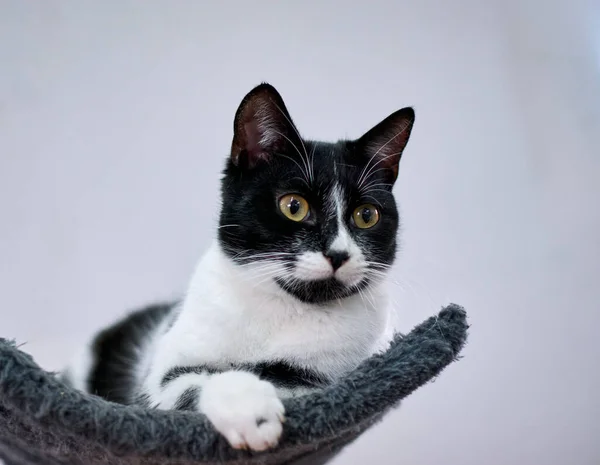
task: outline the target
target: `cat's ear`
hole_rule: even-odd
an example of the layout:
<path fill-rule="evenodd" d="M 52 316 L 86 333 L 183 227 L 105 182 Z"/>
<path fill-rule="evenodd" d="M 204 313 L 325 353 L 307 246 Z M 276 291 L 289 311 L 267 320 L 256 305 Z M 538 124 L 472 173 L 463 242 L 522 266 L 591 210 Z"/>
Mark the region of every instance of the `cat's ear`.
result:
<path fill-rule="evenodd" d="M 370 130 L 357 141 L 358 147 L 369 166 L 375 169 L 383 168 L 389 170 L 393 183 L 397 178 L 400 159 L 409 139 L 415 118 L 415 113 L 412 107 L 406 107 L 393 113 Z"/>
<path fill-rule="evenodd" d="M 252 168 L 262 162 L 269 161 L 276 152 L 281 152 L 290 144 L 294 144 L 299 136 L 288 112 L 281 96 L 273 86 L 263 83 L 251 90 L 243 99 L 236 113 L 234 121 L 234 134 L 231 151 L 231 160 L 237 166 Z"/>

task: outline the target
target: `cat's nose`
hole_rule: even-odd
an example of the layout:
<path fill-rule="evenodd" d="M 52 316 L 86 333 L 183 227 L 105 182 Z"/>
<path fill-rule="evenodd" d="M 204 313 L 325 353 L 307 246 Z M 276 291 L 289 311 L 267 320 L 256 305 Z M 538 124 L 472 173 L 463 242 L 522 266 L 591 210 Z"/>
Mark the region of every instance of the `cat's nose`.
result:
<path fill-rule="evenodd" d="M 344 251 L 331 251 L 324 254 L 327 259 L 332 265 L 334 271 L 341 267 L 349 258 L 348 252 Z"/>

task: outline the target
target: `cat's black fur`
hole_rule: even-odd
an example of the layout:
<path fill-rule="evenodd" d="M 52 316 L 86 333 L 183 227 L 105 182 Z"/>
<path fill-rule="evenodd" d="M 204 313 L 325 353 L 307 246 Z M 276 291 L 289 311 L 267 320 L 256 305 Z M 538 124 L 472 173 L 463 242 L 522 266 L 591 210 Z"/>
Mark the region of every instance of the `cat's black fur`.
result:
<path fill-rule="evenodd" d="M 94 339 L 91 346 L 92 357 L 95 362 L 89 374 L 87 391 L 111 401 L 119 403 L 129 403 L 134 388 L 133 369 L 138 356 L 137 351 L 147 336 L 157 325 L 171 314 L 174 305 L 164 303 L 150 306 L 132 313 L 122 320 L 98 333 Z"/>

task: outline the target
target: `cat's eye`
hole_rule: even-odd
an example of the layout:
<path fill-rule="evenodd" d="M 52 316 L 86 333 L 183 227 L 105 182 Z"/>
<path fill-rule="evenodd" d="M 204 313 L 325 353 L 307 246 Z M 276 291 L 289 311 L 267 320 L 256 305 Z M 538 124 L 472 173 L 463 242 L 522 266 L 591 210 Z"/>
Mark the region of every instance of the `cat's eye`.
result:
<path fill-rule="evenodd" d="M 374 206 L 370 204 L 365 204 L 356 208 L 353 213 L 353 219 L 354 223 L 357 227 L 362 229 L 366 229 L 370 228 L 374 226 L 379 222 L 380 216 L 379 210 Z"/>
<path fill-rule="evenodd" d="M 279 201 L 279 207 L 284 216 L 293 221 L 298 222 L 302 221 L 307 218 L 310 210 L 308 202 L 302 197 L 296 194 L 288 194 L 281 197 Z"/>

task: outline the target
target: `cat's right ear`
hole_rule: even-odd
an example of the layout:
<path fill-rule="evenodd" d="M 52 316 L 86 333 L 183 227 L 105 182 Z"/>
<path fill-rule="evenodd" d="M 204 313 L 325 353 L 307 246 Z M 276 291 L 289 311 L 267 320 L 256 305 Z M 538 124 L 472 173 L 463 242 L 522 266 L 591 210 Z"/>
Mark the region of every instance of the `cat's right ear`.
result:
<path fill-rule="evenodd" d="M 269 161 L 275 153 L 284 151 L 288 144 L 294 144 L 297 137 L 297 132 L 281 96 L 273 86 L 263 83 L 251 90 L 243 99 L 236 113 L 234 121 L 234 134 L 231 151 L 231 159 L 234 165 L 251 169 L 260 163 Z"/>

